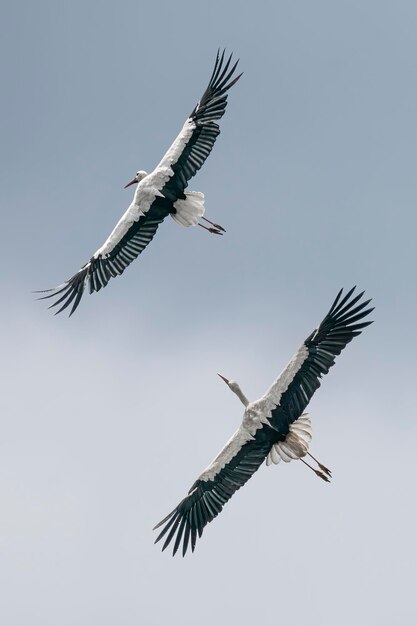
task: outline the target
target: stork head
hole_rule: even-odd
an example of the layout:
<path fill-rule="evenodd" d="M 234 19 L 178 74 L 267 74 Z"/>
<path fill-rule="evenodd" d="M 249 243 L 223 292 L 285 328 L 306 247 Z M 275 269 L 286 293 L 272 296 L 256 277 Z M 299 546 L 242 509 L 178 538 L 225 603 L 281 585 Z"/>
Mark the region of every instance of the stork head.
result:
<path fill-rule="evenodd" d="M 243 393 L 243 392 L 239 385 L 236 381 L 230 380 L 218 373 L 218 375 L 228 386 L 237 396 L 246 407 L 249 403 L 249 401 Z"/>
<path fill-rule="evenodd" d="M 217 375 L 233 390 L 234 387 L 235 389 L 237 384 L 235 381 L 231 380 L 228 379 L 219 373 Z"/>
<path fill-rule="evenodd" d="M 134 184 L 138 183 L 142 180 L 147 176 L 147 172 L 143 170 L 139 170 L 131 181 L 126 184 L 124 188 L 126 188 Z"/>

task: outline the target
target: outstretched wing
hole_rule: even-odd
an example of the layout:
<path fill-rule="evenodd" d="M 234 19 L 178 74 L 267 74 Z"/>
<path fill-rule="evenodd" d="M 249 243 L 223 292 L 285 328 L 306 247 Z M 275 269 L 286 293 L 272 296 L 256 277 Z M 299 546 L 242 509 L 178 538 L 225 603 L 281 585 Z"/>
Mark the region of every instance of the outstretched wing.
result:
<path fill-rule="evenodd" d="M 204 527 L 210 522 L 222 511 L 223 507 L 238 489 L 244 485 L 257 470 L 265 459 L 270 450 L 273 441 L 269 433 L 270 429 L 263 429 L 257 432 L 255 437 L 245 443 L 241 444 L 241 431 L 240 428 L 224 448 L 236 447 L 236 454 L 225 465 L 221 462 L 223 450 L 209 467 L 209 471 L 204 471 L 191 488 L 188 494 L 170 514 L 155 526 L 154 530 L 163 526 L 162 530 L 156 539 L 155 543 L 166 537 L 162 549 L 164 551 L 174 538 L 173 555 L 177 552 L 182 540 L 182 553 L 185 557 L 189 544 L 194 552 L 197 536 L 201 537 Z"/>
<path fill-rule="evenodd" d="M 224 64 L 225 51 L 220 55 L 218 51 L 213 72 L 208 85 L 202 97 L 186 121 L 180 133 L 159 164 L 156 169 L 171 170 L 172 174 L 161 190 L 164 196 L 173 201 L 181 197 L 189 181 L 202 166 L 210 153 L 217 137 L 220 133 L 219 126 L 216 122 L 224 115 L 227 103 L 227 91 L 239 80 L 241 74 L 233 78 L 238 61 L 231 67 L 232 54 Z"/>
<path fill-rule="evenodd" d="M 316 330 L 309 335 L 276 381 L 270 388 L 259 402 L 265 402 L 267 406 L 272 407 L 272 416 L 269 420 L 273 428 L 283 435 L 288 433 L 290 424 L 300 417 L 315 392 L 320 386 L 320 380 L 323 375 L 328 373 L 330 368 L 335 362 L 335 358 L 353 338 L 361 334 L 363 328 L 371 324 L 371 321 L 361 322 L 374 308 L 367 308 L 371 300 L 360 301 L 364 292 L 352 297 L 355 286 L 342 298 L 343 289 L 339 292 L 329 311 Z"/>
<path fill-rule="evenodd" d="M 156 197 L 148 212 L 141 216 L 136 220 L 132 219 L 128 222 L 126 218 L 129 209 L 104 244 L 76 274 L 62 284 L 55 288 L 36 293 L 47 293 L 49 294 L 38 299 L 58 298 L 49 308 L 61 305 L 56 314 L 61 312 L 71 305 L 70 317 L 77 308 L 87 287 L 90 294 L 98 291 L 107 285 L 110 279 L 122 274 L 131 262 L 138 257 L 152 240 L 159 225 L 169 213 L 168 200 Z"/>

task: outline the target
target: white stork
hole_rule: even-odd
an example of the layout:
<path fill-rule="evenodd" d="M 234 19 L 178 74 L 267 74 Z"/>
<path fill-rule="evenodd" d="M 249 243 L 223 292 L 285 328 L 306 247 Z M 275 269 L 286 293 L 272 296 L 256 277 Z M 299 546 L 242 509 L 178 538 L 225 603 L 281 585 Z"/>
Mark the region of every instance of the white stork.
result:
<path fill-rule="evenodd" d="M 312 436 L 310 417 L 304 411 L 315 391 L 319 388 L 322 375 L 327 373 L 344 347 L 367 326 L 373 322 L 361 322 L 374 308 L 365 308 L 371 300 L 359 302 L 364 292 L 352 297 L 354 287 L 342 298 L 342 289 L 338 294 L 328 313 L 318 327 L 305 340 L 278 378 L 261 398 L 253 402 L 249 401 L 237 383 L 220 375 L 245 406 L 242 423 L 210 465 L 202 472 L 178 506 L 153 529 L 163 527 L 155 542 L 160 541 L 166 534 L 163 551 L 174 538 L 173 555 L 177 552 L 182 539 L 182 552 L 185 557 L 189 544 L 194 552 L 197 536 L 201 537 L 203 530 L 221 511 L 226 503 L 240 487 L 244 485 L 266 459 L 267 465 L 299 459 L 308 465 L 318 476 L 328 481 L 332 473 L 307 452 Z M 321 468 L 316 470 L 302 459 L 308 454 Z"/>
<path fill-rule="evenodd" d="M 226 109 L 228 90 L 237 82 L 241 75 L 233 77 L 238 61 L 231 66 L 232 54 L 224 64 L 225 51 L 220 55 L 218 51 L 213 72 L 205 92 L 185 122 L 179 134 L 156 168 L 150 173 L 140 170 L 125 187 L 137 183 L 133 201 L 103 244 L 76 274 L 59 286 L 38 293 L 52 292 L 41 299 L 60 296 L 49 308 L 62 304 L 56 314 L 72 305 L 70 316 L 74 313 L 88 284 L 90 294 L 106 286 L 110 279 L 122 274 L 131 262 L 138 257 L 152 240 L 160 223 L 169 215 L 181 226 L 200 225 L 211 233 L 222 234 L 223 228 L 204 217 L 204 195 L 200 192 L 185 192 L 188 182 L 202 166 L 212 149 L 220 130 L 216 121 L 222 117 Z M 212 226 L 207 227 L 197 221 L 200 217 Z"/>

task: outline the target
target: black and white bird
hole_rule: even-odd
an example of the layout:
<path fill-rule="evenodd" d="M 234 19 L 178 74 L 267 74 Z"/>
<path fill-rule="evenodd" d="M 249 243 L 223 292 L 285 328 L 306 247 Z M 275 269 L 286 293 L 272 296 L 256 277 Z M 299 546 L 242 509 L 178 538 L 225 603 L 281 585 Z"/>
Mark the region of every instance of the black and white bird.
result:
<path fill-rule="evenodd" d="M 224 114 L 227 103 L 228 90 L 237 82 L 241 75 L 234 76 L 238 61 L 231 65 L 232 55 L 225 61 L 225 52 L 217 54 L 214 69 L 205 92 L 185 122 L 179 134 L 156 168 L 150 174 L 140 169 L 126 187 L 137 183 L 134 199 L 105 242 L 76 274 L 59 286 L 39 293 L 49 293 L 41 299 L 58 297 L 49 308 L 61 305 L 56 314 L 72 305 L 70 316 L 76 311 L 87 285 L 90 293 L 95 292 L 106 286 L 110 279 L 122 274 L 131 262 L 138 257 L 152 240 L 161 222 L 169 215 L 182 226 L 200 225 L 211 233 L 222 234 L 223 228 L 204 217 L 204 195 L 200 192 L 185 192 L 188 182 L 202 166 L 210 153 L 220 130 L 217 122 Z M 212 226 L 205 226 L 197 221 L 201 218 Z"/>
<path fill-rule="evenodd" d="M 242 423 L 220 452 L 192 485 L 187 495 L 170 514 L 153 529 L 163 527 L 155 542 L 164 538 L 163 551 L 174 539 L 173 552 L 174 556 L 182 542 L 183 557 L 190 545 L 193 552 L 197 538 L 201 536 L 205 526 L 217 516 L 234 493 L 247 482 L 265 460 L 267 465 L 299 459 L 325 480 L 329 480 L 331 472 L 308 452 L 312 436 L 310 416 L 304 412 L 315 391 L 319 388 L 322 375 L 326 374 L 334 363 L 335 359 L 350 341 L 372 322 L 363 320 L 374 308 L 366 308 L 371 300 L 361 300 L 364 292 L 352 297 L 355 287 L 342 297 L 343 289 L 339 292 L 329 311 L 316 330 L 311 333 L 297 351 L 278 378 L 261 398 L 252 403 L 248 400 L 237 383 L 219 375 L 245 406 Z M 303 459 L 308 454 L 317 464 L 320 469 L 315 469 Z"/>

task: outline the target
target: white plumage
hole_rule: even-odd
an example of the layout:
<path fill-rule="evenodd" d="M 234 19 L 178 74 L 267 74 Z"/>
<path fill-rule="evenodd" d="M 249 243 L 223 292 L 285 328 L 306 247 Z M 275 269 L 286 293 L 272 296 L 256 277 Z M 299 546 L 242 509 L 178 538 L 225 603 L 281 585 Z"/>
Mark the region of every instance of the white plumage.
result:
<path fill-rule="evenodd" d="M 310 416 L 307 414 L 302 414 L 298 420 L 289 425 L 289 432 L 284 441 L 273 444 L 269 453 L 266 459 L 266 465 L 268 466 L 272 463 L 277 464 L 282 460 L 287 463 L 293 460 L 300 459 L 307 455 L 312 438 L 312 429 Z"/>
<path fill-rule="evenodd" d="M 205 211 L 204 204 L 204 194 L 200 192 L 187 192 L 185 200 L 180 199 L 175 202 L 174 205 L 176 212 L 171 214 L 171 217 L 179 224 L 186 227 L 198 225 L 198 218 L 203 217 Z"/>

